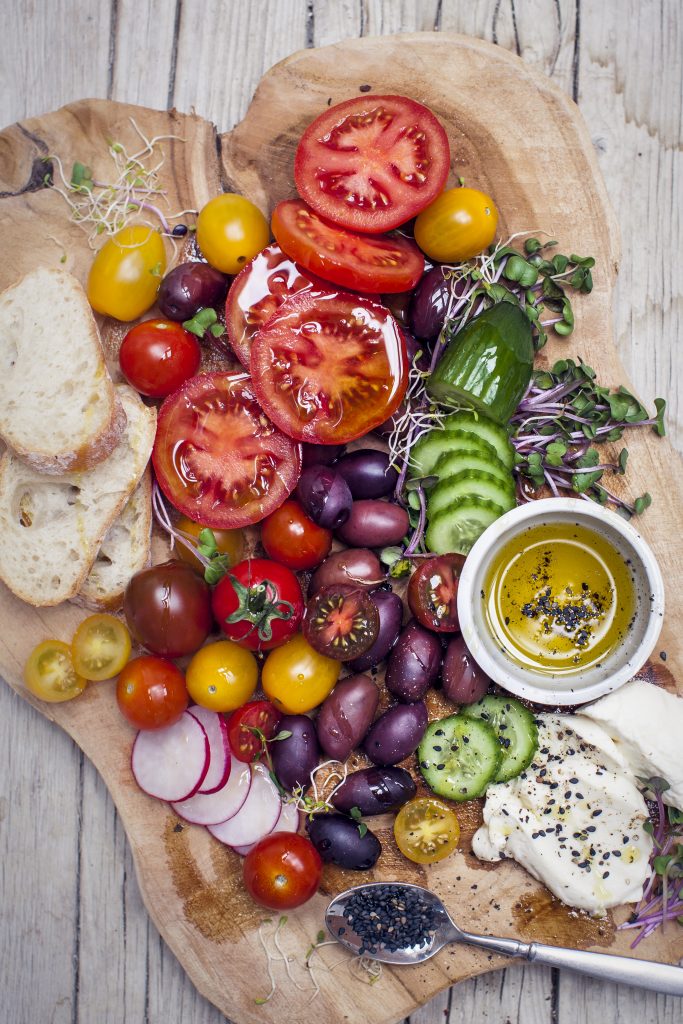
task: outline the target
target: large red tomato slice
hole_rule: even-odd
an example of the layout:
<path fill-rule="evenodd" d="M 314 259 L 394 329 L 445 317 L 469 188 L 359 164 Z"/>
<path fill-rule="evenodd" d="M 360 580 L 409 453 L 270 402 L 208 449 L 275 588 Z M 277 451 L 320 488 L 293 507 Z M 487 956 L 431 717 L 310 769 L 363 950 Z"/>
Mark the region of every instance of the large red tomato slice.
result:
<path fill-rule="evenodd" d="M 415 244 L 407 238 L 398 237 L 361 235 L 326 222 L 302 200 L 287 200 L 278 204 L 273 213 L 272 230 L 281 248 L 308 270 L 339 286 L 373 294 L 403 292 L 414 288 L 424 273 L 424 256 Z"/>
<path fill-rule="evenodd" d="M 385 308 L 364 298 L 341 292 L 324 295 L 309 292 L 295 295 L 280 307 L 256 336 L 252 345 L 251 368 L 254 389 L 267 415 L 288 435 L 298 440 L 326 444 L 344 443 L 364 435 L 383 422 L 397 409 L 404 396 L 408 381 L 408 363 L 404 339 L 396 321 Z"/>
<path fill-rule="evenodd" d="M 450 154 L 446 132 L 431 111 L 421 104 L 402 96 L 375 96 L 368 94 L 331 107 L 313 121 L 304 133 L 297 148 L 294 171 L 296 186 L 300 196 L 322 216 L 340 225 L 360 232 L 379 233 L 396 227 L 413 217 L 433 200 L 444 188 L 449 170 Z"/>
<path fill-rule="evenodd" d="M 295 487 L 300 473 L 301 455 L 299 446 L 281 432 L 264 414 L 256 399 L 247 374 L 210 373 L 192 377 L 162 403 L 159 414 L 152 459 L 159 486 L 170 502 L 187 517 L 211 528 L 235 528 L 257 523 L 281 504 Z"/>
<path fill-rule="evenodd" d="M 233 280 L 226 301 L 226 324 L 229 341 L 238 358 L 245 368 L 249 369 L 251 344 L 254 336 L 285 299 L 296 292 L 313 289 L 325 291 L 326 287 L 323 281 L 318 281 L 290 259 L 276 243 L 267 246 L 248 263 Z"/>

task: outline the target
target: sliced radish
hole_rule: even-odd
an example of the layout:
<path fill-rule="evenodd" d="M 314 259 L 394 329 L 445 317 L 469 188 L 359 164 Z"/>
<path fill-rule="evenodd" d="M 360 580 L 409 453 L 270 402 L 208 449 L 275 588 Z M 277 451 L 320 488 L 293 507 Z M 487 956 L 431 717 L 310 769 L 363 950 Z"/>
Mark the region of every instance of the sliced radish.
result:
<path fill-rule="evenodd" d="M 268 835 L 280 832 L 285 832 L 294 833 L 298 831 L 299 825 L 299 810 L 291 803 L 282 804 L 280 813 L 274 826 Z M 232 849 L 241 856 L 246 856 L 258 843 L 252 843 L 244 846 L 233 846 Z"/>
<path fill-rule="evenodd" d="M 208 794 L 220 789 L 225 785 L 231 770 L 231 758 L 228 734 L 227 723 L 221 714 L 196 704 L 189 709 L 189 713 L 196 717 L 205 730 L 208 738 L 210 750 L 210 761 L 207 773 L 198 792 Z"/>
<path fill-rule="evenodd" d="M 253 843 L 245 846 L 238 846 L 230 847 L 233 851 L 243 857 L 247 855 L 254 847 L 257 843 Z"/>
<path fill-rule="evenodd" d="M 159 730 L 141 730 L 134 741 L 131 758 L 132 772 L 140 788 L 149 795 L 171 802 L 187 799 L 195 793 L 205 778 L 209 765 L 209 743 L 205 729 L 196 717 L 185 711 L 177 723 Z"/>
<path fill-rule="evenodd" d="M 172 804 L 174 810 L 183 818 L 193 824 L 214 825 L 224 822 L 236 815 L 244 805 L 250 791 L 252 776 L 249 765 L 232 758 L 232 766 L 226 781 L 221 789 L 209 793 L 197 792 L 188 799 Z"/>
<path fill-rule="evenodd" d="M 251 765 L 252 778 L 251 785 L 247 799 L 237 814 L 222 823 L 209 826 L 209 832 L 222 842 L 231 846 L 246 846 L 256 842 L 270 832 L 278 820 L 281 809 L 281 800 L 279 792 L 263 763 L 257 762 Z"/>

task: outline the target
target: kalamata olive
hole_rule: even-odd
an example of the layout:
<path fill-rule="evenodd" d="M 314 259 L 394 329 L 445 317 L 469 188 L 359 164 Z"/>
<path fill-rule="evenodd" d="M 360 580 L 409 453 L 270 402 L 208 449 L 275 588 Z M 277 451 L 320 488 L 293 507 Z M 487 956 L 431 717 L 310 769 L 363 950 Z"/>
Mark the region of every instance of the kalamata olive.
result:
<path fill-rule="evenodd" d="M 375 714 L 379 699 L 379 692 L 375 683 L 367 675 L 357 674 L 341 680 L 324 702 L 319 712 L 316 723 L 317 736 L 323 751 L 328 757 L 343 761 L 363 740 L 369 729 Z"/>
<path fill-rule="evenodd" d="M 373 552 L 366 548 L 353 548 L 332 554 L 317 568 L 311 579 L 308 592 L 310 597 L 323 587 L 341 583 L 352 583 L 370 590 L 376 588 L 384 579 L 384 574 L 377 555 Z"/>
<path fill-rule="evenodd" d="M 320 814 L 308 822 L 306 827 L 311 841 L 316 848 L 322 860 L 352 870 L 367 870 L 375 864 L 381 854 L 381 844 L 372 831 L 368 830 L 361 836 L 359 826 L 352 818 L 337 814 Z"/>
<path fill-rule="evenodd" d="M 428 722 L 427 708 L 423 700 L 410 704 L 398 704 L 390 708 L 374 722 L 363 743 L 363 749 L 367 755 L 375 764 L 383 766 L 394 765 L 411 755 L 417 748 L 425 732 Z"/>
<path fill-rule="evenodd" d="M 408 324 L 409 309 L 412 298 L 412 291 L 394 293 L 381 295 L 381 304 L 390 311 L 399 324 L 403 327 Z"/>
<path fill-rule="evenodd" d="M 418 338 L 435 339 L 445 324 L 450 298 L 450 283 L 445 279 L 441 267 L 437 266 L 424 275 L 414 292 L 409 312 L 409 320 L 411 329 Z"/>
<path fill-rule="evenodd" d="M 453 702 L 459 704 L 469 704 L 477 701 L 487 693 L 490 680 L 473 659 L 461 635 L 450 638 L 443 661 L 442 674 L 442 686 L 444 694 Z"/>
<path fill-rule="evenodd" d="M 387 689 L 402 702 L 410 703 L 423 697 L 429 687 L 435 683 L 439 675 L 442 658 L 442 646 L 438 636 L 412 619 L 402 631 L 390 655 L 387 667 L 386 680 Z"/>
<path fill-rule="evenodd" d="M 409 772 L 399 767 L 372 767 L 351 773 L 337 790 L 332 798 L 332 804 L 340 811 L 349 813 L 353 807 L 357 807 L 362 815 L 367 816 L 380 814 L 396 810 L 415 795 L 416 786 Z"/>
<path fill-rule="evenodd" d="M 429 370 L 432 346 L 428 339 L 419 339 L 404 329 L 403 334 L 406 344 L 408 359 L 411 365 L 413 364 L 419 369 L 423 371 Z"/>
<path fill-rule="evenodd" d="M 196 652 L 203 644 L 213 625 L 210 590 L 204 579 L 188 565 L 179 561 L 169 561 L 138 572 L 130 579 L 124 594 L 123 610 L 130 631 L 136 640 L 154 654 L 170 658 L 180 657 Z"/>
<path fill-rule="evenodd" d="M 371 547 L 383 547 L 399 543 L 409 530 L 409 519 L 407 511 L 399 505 L 380 500 L 364 499 L 353 503 L 348 518 L 336 530 L 339 539 L 350 546 L 365 544 Z"/>
<path fill-rule="evenodd" d="M 307 787 L 310 782 L 310 774 L 322 759 L 314 722 L 305 715 L 283 716 L 277 730 L 292 732 L 290 737 L 273 742 L 270 746 L 271 755 L 276 776 L 285 789 L 292 791 L 298 786 Z"/>
<path fill-rule="evenodd" d="M 227 289 L 228 279 L 216 269 L 202 262 L 190 262 L 180 264 L 171 270 L 162 281 L 156 298 L 160 311 L 169 319 L 179 321 L 190 319 L 202 308 L 214 307 L 224 299 Z"/>
<path fill-rule="evenodd" d="M 302 443 L 301 447 L 302 451 L 302 469 L 306 469 L 315 465 L 331 465 L 341 455 L 345 447 L 344 445 L 328 445 L 308 443 Z"/>
<path fill-rule="evenodd" d="M 394 490 L 398 477 L 398 472 L 390 463 L 389 455 L 385 452 L 375 449 L 368 448 L 357 450 L 343 455 L 335 465 L 335 469 L 344 477 L 350 489 L 353 499 L 376 499 L 390 495 Z"/>
<path fill-rule="evenodd" d="M 401 629 L 403 610 L 403 605 L 399 596 L 390 591 L 378 590 L 370 594 L 371 598 L 377 609 L 379 616 L 379 631 L 377 637 L 371 647 L 363 654 L 348 663 L 350 668 L 357 672 L 363 672 L 375 666 L 385 659 L 396 642 Z"/>
<path fill-rule="evenodd" d="M 350 489 L 344 477 L 331 466 L 313 465 L 302 472 L 297 487 L 297 495 L 307 515 L 320 526 L 327 529 L 336 529 L 348 519 L 352 506 L 352 498 Z"/>

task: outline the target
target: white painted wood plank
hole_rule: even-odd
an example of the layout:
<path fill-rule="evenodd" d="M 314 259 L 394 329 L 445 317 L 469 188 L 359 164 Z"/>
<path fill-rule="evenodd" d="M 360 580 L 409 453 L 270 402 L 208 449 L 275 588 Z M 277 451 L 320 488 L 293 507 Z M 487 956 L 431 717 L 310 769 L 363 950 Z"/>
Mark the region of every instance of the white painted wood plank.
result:
<path fill-rule="evenodd" d="M 111 98 L 159 109 L 166 109 L 169 104 L 169 88 L 174 69 L 177 20 L 180 8 L 180 0 L 148 0 L 143 4 L 135 0 L 118 0 L 112 36 L 112 75 Z"/>

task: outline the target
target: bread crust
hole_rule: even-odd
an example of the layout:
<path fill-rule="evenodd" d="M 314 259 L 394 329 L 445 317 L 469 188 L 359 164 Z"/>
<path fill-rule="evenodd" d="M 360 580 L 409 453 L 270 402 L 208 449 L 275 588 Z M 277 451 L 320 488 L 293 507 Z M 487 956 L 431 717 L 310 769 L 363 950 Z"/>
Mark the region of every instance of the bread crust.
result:
<path fill-rule="evenodd" d="M 67 472 L 80 472 L 85 471 L 106 460 L 120 441 L 127 423 L 126 413 L 110 381 L 108 383 L 113 393 L 114 403 L 109 425 L 103 434 L 92 444 L 83 445 L 79 449 L 57 455 L 44 454 L 39 452 L 23 450 L 6 441 L 7 445 L 14 453 L 19 458 L 38 472 L 48 475 L 60 475 Z"/>

